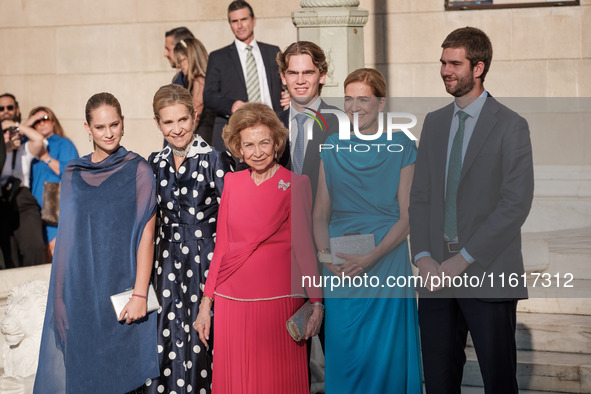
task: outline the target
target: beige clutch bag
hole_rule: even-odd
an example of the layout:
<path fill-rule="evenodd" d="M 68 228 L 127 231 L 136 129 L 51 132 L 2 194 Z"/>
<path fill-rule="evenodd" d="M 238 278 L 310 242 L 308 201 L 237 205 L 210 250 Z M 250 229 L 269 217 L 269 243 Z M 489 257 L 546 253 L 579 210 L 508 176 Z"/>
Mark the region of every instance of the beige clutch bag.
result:
<path fill-rule="evenodd" d="M 287 329 L 290 335 L 294 341 L 298 342 L 303 339 L 309 319 L 312 313 L 312 304 L 308 300 L 286 322 Z"/>
<path fill-rule="evenodd" d="M 130 289 L 123 292 L 110 296 L 111 303 L 117 319 L 118 319 L 121 312 L 125 306 L 131 298 L 134 290 Z M 149 313 L 158 310 L 160 307 L 154 288 L 151 283 L 148 288 L 147 301 L 147 312 Z"/>

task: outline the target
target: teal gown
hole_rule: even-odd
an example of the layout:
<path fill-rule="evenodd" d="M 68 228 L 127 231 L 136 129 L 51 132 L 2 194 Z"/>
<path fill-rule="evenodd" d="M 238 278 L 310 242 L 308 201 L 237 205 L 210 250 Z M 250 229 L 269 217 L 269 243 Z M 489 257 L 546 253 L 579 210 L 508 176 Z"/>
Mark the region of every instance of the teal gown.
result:
<path fill-rule="evenodd" d="M 367 284 L 330 288 L 332 272 L 324 268 L 323 273 L 328 279 L 329 287 L 325 289 L 325 384 L 326 394 L 363 393 L 422 393 L 422 380 L 417 310 L 413 287 L 391 288 L 385 285 L 388 277 L 412 276 L 407 240 L 378 261 L 367 271 Z M 373 234 L 377 245 L 399 218 L 399 206 L 397 195 L 401 169 L 414 163 L 416 156 L 416 145 L 402 132 L 392 133 L 392 140 L 388 141 L 386 133 L 373 141 L 364 141 L 352 135 L 350 140 L 339 140 L 336 133 L 326 140 L 325 146 L 332 145 L 336 148 L 321 152 L 326 178 L 326 182 L 332 205 L 332 214 L 329 226 L 330 238 L 350 233 Z M 368 285 L 370 276 L 379 277 L 380 283 L 375 287 Z"/>

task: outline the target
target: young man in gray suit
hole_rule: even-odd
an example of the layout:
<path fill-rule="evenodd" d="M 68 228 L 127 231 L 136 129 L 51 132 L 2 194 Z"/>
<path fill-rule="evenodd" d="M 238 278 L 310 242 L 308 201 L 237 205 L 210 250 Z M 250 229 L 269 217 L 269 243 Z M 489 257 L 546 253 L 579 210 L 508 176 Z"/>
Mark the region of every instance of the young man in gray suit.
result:
<path fill-rule="evenodd" d="M 228 6 L 228 20 L 236 40 L 231 44 L 213 52 L 209 56 L 203 96 L 205 107 L 212 109 L 216 113 L 212 141 L 213 147 L 221 150 L 225 148 L 221 135 L 222 130 L 231 115 L 246 102 L 259 102 L 266 104 L 277 112 L 282 109 L 280 104 L 282 88 L 276 61 L 276 55 L 281 50 L 276 46 L 256 41 L 254 37 L 254 29 L 256 21 L 252 7 L 244 0 L 235 0 Z"/>
<path fill-rule="evenodd" d="M 499 276 L 521 276 L 524 272 L 521 250 L 521 228 L 530 210 L 534 189 L 532 154 L 529 129 L 526 120 L 498 102 L 484 89 L 483 83 L 492 59 L 492 45 L 485 33 L 475 28 L 467 27 L 452 31 L 442 44 L 441 75 L 447 92 L 455 97 L 454 103 L 427 115 L 421 135 L 411 194 L 410 217 L 412 253 L 420 274 L 426 282 L 425 288 L 419 290 L 419 319 L 424 371 L 427 393 L 460 393 L 463 369 L 466 358 L 464 351 L 468 330 L 471 334 L 478 358 L 486 393 L 518 393 L 516 377 L 516 349 L 515 336 L 517 299 L 528 298 L 525 284 L 512 288 L 502 287 Z M 475 281 L 452 286 L 449 279 L 456 277 L 486 279 L 481 288 Z M 444 278 L 444 286 L 433 277 Z"/>

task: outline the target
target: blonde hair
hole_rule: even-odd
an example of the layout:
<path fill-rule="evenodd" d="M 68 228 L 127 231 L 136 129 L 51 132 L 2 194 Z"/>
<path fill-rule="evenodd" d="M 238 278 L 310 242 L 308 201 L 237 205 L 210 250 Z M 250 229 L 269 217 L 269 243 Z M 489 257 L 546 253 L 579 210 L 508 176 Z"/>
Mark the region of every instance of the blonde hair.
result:
<path fill-rule="evenodd" d="M 186 57 L 188 62 L 188 75 L 184 76 L 189 91 L 192 91 L 193 84 L 198 77 L 205 77 L 208 59 L 208 52 L 200 41 L 195 38 L 186 38 L 181 40 L 175 45 L 174 50 L 175 60 L 177 64 L 180 67 L 179 57 L 182 55 Z"/>
<path fill-rule="evenodd" d="M 159 111 L 166 107 L 176 104 L 181 104 L 186 106 L 190 114 L 194 114 L 193 102 L 189 91 L 180 85 L 172 84 L 161 86 L 155 94 L 153 100 L 153 110 L 155 118 L 160 122 Z"/>

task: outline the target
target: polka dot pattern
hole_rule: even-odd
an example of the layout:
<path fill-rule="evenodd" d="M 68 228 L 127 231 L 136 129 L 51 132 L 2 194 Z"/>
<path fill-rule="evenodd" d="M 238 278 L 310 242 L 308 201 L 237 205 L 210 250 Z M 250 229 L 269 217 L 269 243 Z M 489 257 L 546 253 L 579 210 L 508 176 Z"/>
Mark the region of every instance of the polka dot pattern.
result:
<path fill-rule="evenodd" d="M 149 162 L 156 176 L 156 198 L 158 202 L 158 218 L 162 228 L 156 229 L 158 236 L 155 243 L 155 255 L 157 259 L 153 281 L 160 294 L 161 307 L 158 314 L 158 352 L 161 375 L 145 388 L 145 393 L 210 393 L 211 377 L 212 349 L 204 347 L 192 326 L 203 291 L 206 276 L 215 246 L 213 235 L 216 230 L 217 211 L 223 186 L 223 175 L 231 170 L 232 160 L 230 156 L 214 151 L 187 158 L 177 171 L 174 166 L 173 157 L 169 149 L 169 154 L 151 157 Z"/>

